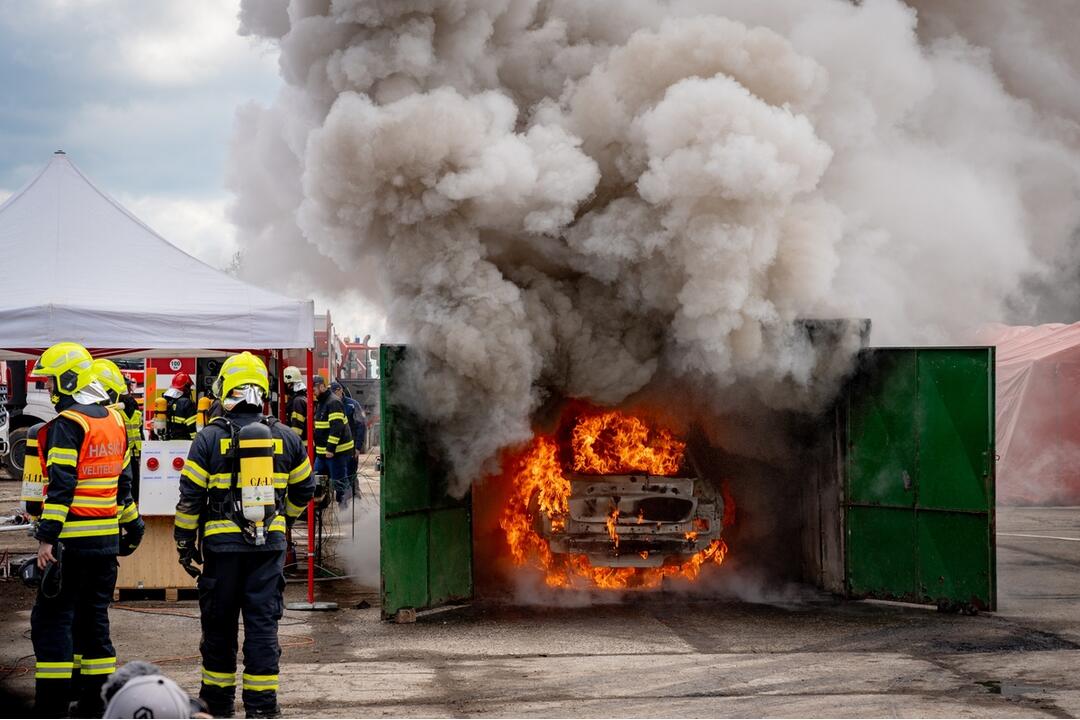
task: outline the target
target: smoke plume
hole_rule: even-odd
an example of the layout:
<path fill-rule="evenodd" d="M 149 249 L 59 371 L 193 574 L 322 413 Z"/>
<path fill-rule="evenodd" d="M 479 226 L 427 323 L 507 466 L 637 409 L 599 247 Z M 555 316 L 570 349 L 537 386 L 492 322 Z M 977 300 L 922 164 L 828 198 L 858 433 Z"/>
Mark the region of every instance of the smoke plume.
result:
<path fill-rule="evenodd" d="M 1025 33 L 997 47 L 994 25 L 971 2 L 929 3 L 925 20 L 900 0 L 773 0 L 243 0 L 240 30 L 278 45 L 283 88 L 272 107 L 247 106 L 239 114 L 230 178 L 246 276 L 332 293 L 359 290 L 386 309 L 390 325 L 414 350 L 405 384 L 409 402 L 436 426 L 461 488 L 490 468 L 499 449 L 530 437 L 530 415 L 550 397 L 581 397 L 609 405 L 664 384 L 707 387 L 713 396 L 751 396 L 775 408 L 811 409 L 829 393 L 849 355 L 816 353 L 792 324 L 799 317 L 871 317 L 877 343 L 947 341 L 977 323 L 1037 311 L 1055 260 L 1070 257 L 1080 198 L 1075 46 L 1039 41 L 1041 33 L 1065 33 L 1065 24 L 1039 24 L 1034 2 L 1018 16 Z M 1014 3 L 999 1 L 992 12 L 1012 17 Z M 1061 91 L 1027 92 L 1048 79 Z"/>

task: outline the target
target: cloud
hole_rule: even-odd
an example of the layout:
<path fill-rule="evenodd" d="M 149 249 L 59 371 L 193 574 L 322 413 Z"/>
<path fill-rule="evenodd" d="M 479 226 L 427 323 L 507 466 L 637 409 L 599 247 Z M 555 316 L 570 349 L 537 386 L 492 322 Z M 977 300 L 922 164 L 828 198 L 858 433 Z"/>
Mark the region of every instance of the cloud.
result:
<path fill-rule="evenodd" d="M 212 266 L 223 270 L 230 267 L 236 251 L 235 228 L 226 218 L 226 200 L 222 198 L 202 199 L 155 195 L 136 196 L 121 194 L 116 199 L 146 224 L 178 248 Z"/>

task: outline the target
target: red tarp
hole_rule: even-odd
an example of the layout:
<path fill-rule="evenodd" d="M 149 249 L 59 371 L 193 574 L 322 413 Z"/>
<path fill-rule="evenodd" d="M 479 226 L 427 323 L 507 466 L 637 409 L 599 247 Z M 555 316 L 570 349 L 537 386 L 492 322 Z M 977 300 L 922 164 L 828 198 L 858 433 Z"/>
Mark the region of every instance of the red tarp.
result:
<path fill-rule="evenodd" d="M 978 335 L 980 343 L 996 346 L 996 397 L 997 499 L 1001 504 L 1041 504 L 1080 505 L 1080 323 L 1069 325 L 1053 324 L 1030 327 L 996 325 L 983 328 Z"/>

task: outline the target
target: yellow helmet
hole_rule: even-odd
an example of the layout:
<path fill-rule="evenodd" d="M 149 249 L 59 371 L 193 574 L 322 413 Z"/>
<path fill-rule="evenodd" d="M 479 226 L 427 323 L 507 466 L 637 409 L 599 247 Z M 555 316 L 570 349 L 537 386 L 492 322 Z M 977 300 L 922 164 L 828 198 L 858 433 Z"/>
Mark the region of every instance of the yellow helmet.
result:
<path fill-rule="evenodd" d="M 223 399 L 229 395 L 233 389 L 245 385 L 254 385 L 260 388 L 264 394 L 269 392 L 269 376 L 265 365 L 262 359 L 247 351 L 228 357 L 222 365 L 213 387 L 213 392 L 216 397 Z"/>
<path fill-rule="evenodd" d="M 72 342 L 62 342 L 54 345 L 43 352 L 36 362 L 33 371 L 33 375 L 53 377 L 54 381 L 54 389 L 52 395 L 53 403 L 59 401 L 59 394 L 72 395 L 88 386 L 95 378 L 93 370 L 93 358 L 83 346 Z"/>
<path fill-rule="evenodd" d="M 123 395 L 127 389 L 126 381 L 118 366 L 110 359 L 100 358 L 93 361 L 93 371 L 96 377 L 107 390 L 114 392 L 118 396 Z"/>

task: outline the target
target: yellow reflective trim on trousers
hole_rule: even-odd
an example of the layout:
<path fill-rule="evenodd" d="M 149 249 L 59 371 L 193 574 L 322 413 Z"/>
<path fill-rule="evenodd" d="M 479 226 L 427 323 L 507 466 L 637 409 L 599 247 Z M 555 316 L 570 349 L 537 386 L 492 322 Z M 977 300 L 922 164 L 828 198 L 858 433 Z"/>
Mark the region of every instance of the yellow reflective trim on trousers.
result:
<path fill-rule="evenodd" d="M 35 671 L 35 679 L 71 679 L 75 665 L 73 661 L 37 661 Z"/>
<path fill-rule="evenodd" d="M 244 690 L 261 691 L 277 691 L 279 688 L 279 675 L 255 675 L 244 673 L 242 676 Z"/>
<path fill-rule="evenodd" d="M 212 671 L 202 668 L 202 682 L 205 684 L 224 688 L 235 687 L 236 683 L 235 672 L 231 673 L 225 673 Z"/>
<path fill-rule="evenodd" d="M 119 531 L 117 517 L 98 520 L 66 520 L 60 534 L 60 539 L 79 537 L 90 537 L 117 534 Z"/>
<path fill-rule="evenodd" d="M 208 537 L 219 534 L 240 533 L 240 528 L 233 522 L 229 520 L 216 520 L 214 521 L 209 521 L 205 524 L 203 532 L 203 537 Z"/>
<path fill-rule="evenodd" d="M 110 674 L 116 670 L 117 657 L 97 658 L 88 658 L 82 657 L 79 671 L 80 675 L 105 675 Z"/>

